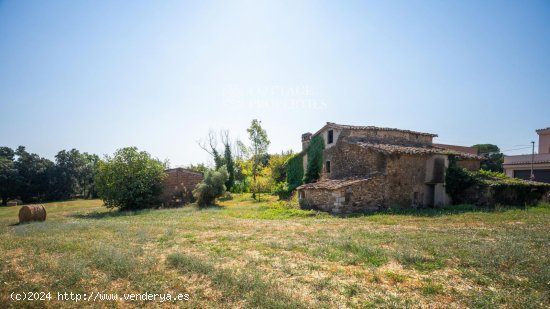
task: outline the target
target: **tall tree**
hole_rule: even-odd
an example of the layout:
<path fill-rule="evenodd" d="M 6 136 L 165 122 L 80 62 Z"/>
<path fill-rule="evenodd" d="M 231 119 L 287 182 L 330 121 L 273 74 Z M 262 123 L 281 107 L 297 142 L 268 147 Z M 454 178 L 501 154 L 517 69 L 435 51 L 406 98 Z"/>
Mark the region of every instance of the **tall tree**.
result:
<path fill-rule="evenodd" d="M 43 201 L 49 199 L 50 199 L 50 193 L 53 187 L 52 176 L 55 166 L 53 162 L 47 159 L 41 157 L 36 154 L 27 152 L 25 146 L 19 146 L 15 152 L 17 159 L 14 164 L 18 174 L 17 181 L 17 195 L 25 202 Z"/>
<path fill-rule="evenodd" d="M 485 158 L 481 163 L 481 169 L 488 170 L 498 172 L 503 172 L 503 167 L 504 155 L 500 151 L 499 146 L 492 144 L 478 144 L 471 146 L 477 149 L 479 155 Z"/>
<path fill-rule="evenodd" d="M 2 200 L 2 205 L 6 205 L 8 200 L 8 199 L 16 197 L 17 191 L 17 171 L 14 164 L 15 156 L 15 151 L 8 147 L 0 147 L 0 196 Z"/>
<path fill-rule="evenodd" d="M 250 152 L 252 156 L 253 166 L 252 164 L 253 188 L 253 198 L 256 198 L 257 186 L 256 184 L 258 173 L 260 169 L 260 165 L 267 156 L 267 150 L 270 143 L 266 132 L 261 126 L 261 120 L 253 119 L 250 126 L 247 130 L 249 136 L 250 144 Z"/>
<path fill-rule="evenodd" d="M 228 176 L 227 180 L 225 184 L 228 191 L 230 191 L 233 186 L 235 182 L 235 163 L 232 155 L 231 146 L 228 140 L 227 139 L 224 143 L 224 156 L 225 166 L 227 170 L 228 174 Z"/>

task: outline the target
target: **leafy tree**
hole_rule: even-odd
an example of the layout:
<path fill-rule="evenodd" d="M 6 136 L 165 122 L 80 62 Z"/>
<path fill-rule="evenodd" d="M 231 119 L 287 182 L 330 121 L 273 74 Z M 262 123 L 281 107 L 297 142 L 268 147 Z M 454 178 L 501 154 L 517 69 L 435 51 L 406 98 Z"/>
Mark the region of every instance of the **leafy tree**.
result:
<path fill-rule="evenodd" d="M 323 163 L 323 159 L 324 141 L 321 136 L 317 135 L 311 140 L 307 150 L 307 169 L 304 178 L 304 183 L 308 183 L 313 182 L 319 179 L 322 171 Z"/>
<path fill-rule="evenodd" d="M 208 167 L 204 164 L 203 163 L 202 163 L 195 164 L 191 164 L 185 167 L 187 169 L 196 172 L 204 174 L 208 171 Z"/>
<path fill-rule="evenodd" d="M 17 193 L 17 172 L 14 161 L 15 159 L 15 151 L 8 147 L 0 147 L 0 196 L 2 199 L 2 205 L 6 205 L 8 200 L 15 197 Z"/>
<path fill-rule="evenodd" d="M 256 184 L 258 173 L 260 169 L 260 165 L 267 155 L 267 150 L 270 143 L 265 130 L 261 127 L 261 123 L 258 119 L 253 119 L 250 126 L 247 130 L 249 137 L 251 145 L 249 149 L 252 156 L 252 174 L 253 180 L 252 184 L 253 188 L 253 198 L 256 198 Z"/>
<path fill-rule="evenodd" d="M 497 172 L 503 172 L 503 167 L 504 155 L 500 151 L 499 147 L 495 145 L 491 144 L 478 144 L 471 146 L 477 149 L 479 155 L 484 157 L 481 163 L 481 169 Z"/>
<path fill-rule="evenodd" d="M 100 197 L 108 208 L 131 209 L 138 209 L 147 208 L 157 205 L 159 196 L 162 192 L 162 183 L 165 176 L 165 167 L 162 162 L 157 159 L 152 158 L 148 152 L 140 151 L 135 147 L 128 147 L 117 150 L 113 157 L 108 157 L 103 161 L 99 161 L 99 169 L 96 179 L 96 186 Z"/>
<path fill-rule="evenodd" d="M 228 173 L 224 165 L 217 170 L 209 170 L 205 173 L 203 181 L 197 185 L 193 191 L 193 195 L 196 199 L 199 206 L 205 206 L 212 205 L 215 201 L 215 199 L 223 195 L 226 191 L 225 183 L 228 178 Z"/>
<path fill-rule="evenodd" d="M 78 177 L 77 181 L 79 190 L 78 194 L 86 198 L 97 198 L 98 196 L 97 190 L 95 184 L 95 177 L 98 172 L 100 159 L 98 155 L 93 154 L 83 153 L 82 158 L 83 165 L 81 165 L 79 170 Z"/>
<path fill-rule="evenodd" d="M 287 167 L 288 161 L 293 155 L 292 150 L 286 152 L 282 152 L 281 154 L 274 154 L 270 156 L 269 160 L 268 165 L 271 169 L 271 175 L 274 182 L 278 183 L 286 181 L 287 175 Z"/>
<path fill-rule="evenodd" d="M 229 143 L 225 143 L 224 158 L 225 164 L 228 174 L 228 178 L 225 184 L 227 190 L 231 190 L 235 182 L 235 162 L 234 162 L 231 150 Z"/>
<path fill-rule="evenodd" d="M 221 166 L 225 166 L 228 172 L 228 179 L 225 185 L 228 191 L 231 189 L 235 182 L 235 160 L 232 154 L 232 150 L 231 143 L 229 136 L 229 132 L 225 130 L 220 131 L 219 135 L 223 145 L 223 151 L 219 151 L 217 147 L 218 141 L 216 134 L 211 130 L 209 133 L 206 141 L 199 141 L 199 146 L 211 155 L 215 165 L 215 169 L 219 169 Z"/>
<path fill-rule="evenodd" d="M 25 146 L 19 146 L 15 152 L 17 159 L 14 163 L 14 167 L 17 171 L 17 181 L 16 185 L 17 189 L 17 196 L 21 198 L 24 202 L 31 202 L 42 201 L 52 199 L 51 192 L 53 187 L 52 178 L 55 166 L 53 162 L 47 159 L 41 157 L 36 154 L 27 152 Z"/>

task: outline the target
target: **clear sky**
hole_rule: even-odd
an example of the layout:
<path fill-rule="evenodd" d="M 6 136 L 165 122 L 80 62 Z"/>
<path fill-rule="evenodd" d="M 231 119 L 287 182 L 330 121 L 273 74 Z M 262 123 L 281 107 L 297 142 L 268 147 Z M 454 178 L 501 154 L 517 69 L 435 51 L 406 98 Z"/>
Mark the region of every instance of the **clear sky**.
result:
<path fill-rule="evenodd" d="M 195 143 L 211 129 L 229 129 L 233 138 L 246 139 L 246 128 L 254 117 L 260 119 L 272 142 L 270 152 L 292 149 L 299 150 L 301 133 L 318 130 L 325 122 L 402 128 L 439 134 L 437 142 L 464 145 L 493 142 L 504 150 L 520 148 L 536 138 L 535 128 L 550 127 L 550 1 L 197 1 L 0 1 L 0 145 L 15 147 L 25 145 L 29 150 L 52 159 L 58 150 L 73 148 L 99 154 L 113 153 L 119 147 L 135 145 L 161 159 L 169 159 L 173 166 L 206 161 L 209 157 Z M 523 149 L 506 153 L 515 154 L 531 151 Z"/>

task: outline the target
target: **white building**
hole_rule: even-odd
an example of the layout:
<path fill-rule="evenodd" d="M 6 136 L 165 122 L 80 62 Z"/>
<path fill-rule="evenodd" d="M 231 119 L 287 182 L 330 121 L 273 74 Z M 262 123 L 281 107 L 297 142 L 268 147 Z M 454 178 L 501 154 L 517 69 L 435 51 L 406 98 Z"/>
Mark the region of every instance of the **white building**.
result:
<path fill-rule="evenodd" d="M 531 162 L 533 161 L 533 169 L 536 182 L 537 181 L 550 183 L 550 127 L 544 129 L 540 129 L 536 131 L 539 136 L 538 153 L 535 155 L 532 161 L 532 155 L 525 155 L 505 156 L 503 165 L 505 173 L 509 176 L 524 179 L 529 179 L 531 174 Z"/>

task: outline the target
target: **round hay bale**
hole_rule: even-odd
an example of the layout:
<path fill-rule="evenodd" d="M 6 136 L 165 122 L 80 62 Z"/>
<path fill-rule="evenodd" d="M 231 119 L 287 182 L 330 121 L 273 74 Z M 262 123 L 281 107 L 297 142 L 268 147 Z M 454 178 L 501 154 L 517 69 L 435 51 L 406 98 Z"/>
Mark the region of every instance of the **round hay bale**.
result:
<path fill-rule="evenodd" d="M 30 222 L 35 221 L 45 221 L 46 219 L 46 211 L 43 205 L 25 205 L 20 208 L 19 215 L 19 219 L 20 223 Z"/>

